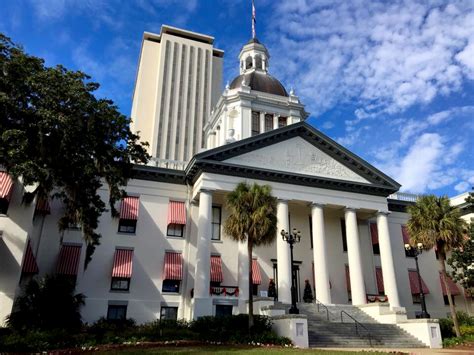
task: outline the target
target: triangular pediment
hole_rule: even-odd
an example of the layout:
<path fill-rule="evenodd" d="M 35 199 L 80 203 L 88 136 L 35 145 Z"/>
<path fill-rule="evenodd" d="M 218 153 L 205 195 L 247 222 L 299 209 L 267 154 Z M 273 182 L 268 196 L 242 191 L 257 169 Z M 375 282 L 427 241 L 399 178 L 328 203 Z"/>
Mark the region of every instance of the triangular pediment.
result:
<path fill-rule="evenodd" d="M 250 177 L 267 180 L 348 191 L 353 191 L 386 196 L 397 191 L 401 187 L 398 183 L 362 159 L 305 122 L 300 122 L 281 128 L 219 147 L 200 153 L 193 157 L 186 170 L 188 180 L 192 182 L 204 171 L 246 177 Z"/>
<path fill-rule="evenodd" d="M 356 182 L 363 183 L 370 183 L 370 181 L 363 177 L 301 137 L 297 136 L 280 142 L 233 157 L 223 161 L 226 163 L 285 172 Z"/>

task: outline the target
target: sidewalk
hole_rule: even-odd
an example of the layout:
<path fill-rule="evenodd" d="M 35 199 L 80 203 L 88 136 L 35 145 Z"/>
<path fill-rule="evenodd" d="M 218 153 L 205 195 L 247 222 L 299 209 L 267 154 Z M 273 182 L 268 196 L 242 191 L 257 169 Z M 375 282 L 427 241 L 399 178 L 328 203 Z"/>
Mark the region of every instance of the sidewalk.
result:
<path fill-rule="evenodd" d="M 357 348 L 316 348 L 319 350 L 347 351 L 362 352 L 368 353 L 373 352 L 401 353 L 408 354 L 418 355 L 419 354 L 474 354 L 474 349 L 452 349 L 448 348 L 438 349 L 423 348 L 415 349 L 405 349 L 397 348 L 399 349 L 383 348 L 363 348 L 365 349 Z"/>

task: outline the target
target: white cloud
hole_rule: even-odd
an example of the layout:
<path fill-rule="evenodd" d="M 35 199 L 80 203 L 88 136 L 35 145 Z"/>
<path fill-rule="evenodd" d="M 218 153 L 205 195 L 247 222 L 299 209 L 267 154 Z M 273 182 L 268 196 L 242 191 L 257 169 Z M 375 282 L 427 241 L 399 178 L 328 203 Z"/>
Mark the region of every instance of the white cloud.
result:
<path fill-rule="evenodd" d="M 454 186 L 454 188 L 457 192 L 462 193 L 466 191 L 470 188 L 470 184 L 468 182 L 462 181 Z"/>
<path fill-rule="evenodd" d="M 298 83 L 298 90 L 313 113 L 318 114 L 339 103 L 355 100 L 361 106 L 357 114 L 358 118 L 381 112 L 395 113 L 403 111 L 415 104 L 428 104 L 438 95 L 446 95 L 461 88 L 463 81 L 474 77 L 474 12 L 472 0 L 460 1 L 451 4 L 446 1 L 393 1 L 389 3 L 382 1 L 326 1 L 284 0 L 276 3 L 271 29 L 272 40 L 269 44 L 271 53 L 286 53 L 272 56 L 272 64 L 277 72 L 288 84 Z"/>
<path fill-rule="evenodd" d="M 331 129 L 335 127 L 335 123 L 332 121 L 327 121 L 323 123 L 321 127 L 326 130 L 327 130 Z"/>

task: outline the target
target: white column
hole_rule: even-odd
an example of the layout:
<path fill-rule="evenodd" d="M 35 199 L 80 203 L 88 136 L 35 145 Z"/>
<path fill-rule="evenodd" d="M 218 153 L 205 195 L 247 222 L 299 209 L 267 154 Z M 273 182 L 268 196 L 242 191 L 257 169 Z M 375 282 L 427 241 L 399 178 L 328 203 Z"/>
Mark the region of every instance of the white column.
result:
<path fill-rule="evenodd" d="M 352 300 L 352 304 L 356 305 L 365 304 L 367 303 L 366 298 L 366 293 L 363 274 L 361 254 L 357 220 L 356 211 L 352 208 L 346 208 L 345 213 L 345 218 L 347 242 L 348 256 L 350 275 L 350 280 Z"/>
<path fill-rule="evenodd" d="M 248 253 L 247 242 L 238 242 L 238 276 L 239 298 L 239 306 L 240 312 L 244 313 L 248 313 L 248 307 L 247 302 L 249 298 L 249 270 Z"/>
<path fill-rule="evenodd" d="M 265 131 L 265 126 L 264 119 L 266 112 L 260 112 L 260 117 L 259 115 L 260 121 L 259 126 L 260 130 L 259 131 L 260 133 L 264 133 Z"/>
<path fill-rule="evenodd" d="M 278 121 L 279 115 L 275 114 L 274 117 L 273 128 L 276 129 L 278 128 Z"/>
<path fill-rule="evenodd" d="M 210 288 L 210 246 L 212 229 L 211 227 L 212 205 L 212 191 L 200 190 L 199 207 L 198 230 L 195 276 L 194 285 L 194 318 L 206 315 L 212 315 L 212 306 L 210 300 L 210 296 L 209 292 Z"/>
<path fill-rule="evenodd" d="M 379 211 L 377 215 L 377 224 L 380 253 L 381 262 L 385 293 L 388 297 L 391 308 L 396 308 L 401 307 L 396 277 L 392 248 L 391 244 L 387 218 L 388 212 Z"/>
<path fill-rule="evenodd" d="M 331 295 L 328 270 L 327 249 L 327 245 L 325 233 L 324 218 L 324 205 L 313 203 L 311 206 L 312 230 L 313 240 L 313 256 L 315 275 L 315 279 L 316 299 L 323 304 L 331 304 Z"/>
<path fill-rule="evenodd" d="M 277 254 L 278 274 L 277 272 L 278 280 L 278 300 L 283 303 L 291 304 L 291 265 L 289 244 L 287 242 L 283 241 L 280 233 L 282 229 L 289 232 L 288 207 L 288 201 L 284 200 L 278 200 L 277 209 Z"/>

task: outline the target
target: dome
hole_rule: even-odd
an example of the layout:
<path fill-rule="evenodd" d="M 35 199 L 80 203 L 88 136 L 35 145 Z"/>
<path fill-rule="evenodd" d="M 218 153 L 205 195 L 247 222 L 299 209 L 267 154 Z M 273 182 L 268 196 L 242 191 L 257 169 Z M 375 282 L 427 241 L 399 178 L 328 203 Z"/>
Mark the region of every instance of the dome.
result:
<path fill-rule="evenodd" d="M 241 87 L 243 79 L 245 78 L 245 84 L 249 86 L 253 90 L 267 93 L 282 96 L 288 97 L 288 94 L 285 89 L 283 85 L 275 78 L 268 74 L 252 71 L 252 72 L 240 75 L 235 78 L 230 85 L 230 89 L 236 89 Z"/>

